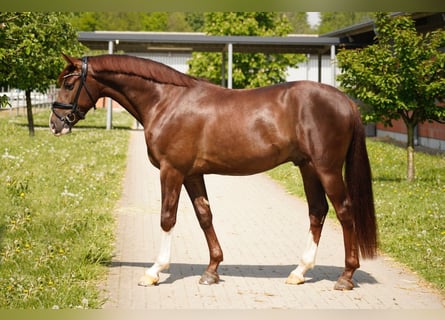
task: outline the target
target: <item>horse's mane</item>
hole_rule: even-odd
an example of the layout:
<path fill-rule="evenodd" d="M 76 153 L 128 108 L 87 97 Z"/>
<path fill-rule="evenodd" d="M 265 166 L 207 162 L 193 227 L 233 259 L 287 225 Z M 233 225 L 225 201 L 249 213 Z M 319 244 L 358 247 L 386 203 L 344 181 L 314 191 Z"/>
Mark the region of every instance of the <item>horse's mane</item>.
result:
<path fill-rule="evenodd" d="M 182 73 L 168 66 L 149 59 L 123 55 L 104 55 L 89 57 L 90 62 L 94 63 L 94 71 L 99 73 L 104 72 L 123 74 L 135 76 L 139 77 L 159 83 L 187 87 L 194 86 L 199 79 Z"/>

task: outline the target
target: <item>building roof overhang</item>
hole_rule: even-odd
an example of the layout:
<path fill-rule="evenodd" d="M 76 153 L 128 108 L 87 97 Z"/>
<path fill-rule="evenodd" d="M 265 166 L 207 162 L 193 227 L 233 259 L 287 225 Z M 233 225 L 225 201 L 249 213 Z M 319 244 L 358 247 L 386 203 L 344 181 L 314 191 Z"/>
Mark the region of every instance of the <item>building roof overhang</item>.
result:
<path fill-rule="evenodd" d="M 291 35 L 283 37 L 237 36 L 211 36 L 200 33 L 170 33 L 148 32 L 125 32 L 103 31 L 96 31 L 92 32 L 79 32 L 78 36 L 78 40 L 92 50 L 107 50 L 110 41 L 113 42 L 115 51 L 132 52 L 222 52 L 226 50 L 228 44 L 233 44 L 233 52 L 250 53 L 306 53 L 323 54 L 329 52 L 332 45 L 338 45 L 339 41 L 338 37 L 320 37 L 316 35 Z"/>
<path fill-rule="evenodd" d="M 283 37 L 245 36 L 213 36 L 202 33 L 141 32 L 102 31 L 84 32 L 78 32 L 78 40 L 91 50 L 108 50 L 109 42 L 113 43 L 113 51 L 127 53 L 190 52 L 225 52 L 229 43 L 233 45 L 233 52 L 248 53 L 292 53 L 315 54 L 329 54 L 332 46 L 347 48 L 359 48 L 375 43 L 375 27 L 373 21 L 368 21 L 320 35 L 291 35 Z M 416 28 L 421 34 L 445 27 L 445 12 L 412 12 L 411 17 L 415 20 Z M 406 14 L 402 12 L 395 12 L 392 16 Z"/>

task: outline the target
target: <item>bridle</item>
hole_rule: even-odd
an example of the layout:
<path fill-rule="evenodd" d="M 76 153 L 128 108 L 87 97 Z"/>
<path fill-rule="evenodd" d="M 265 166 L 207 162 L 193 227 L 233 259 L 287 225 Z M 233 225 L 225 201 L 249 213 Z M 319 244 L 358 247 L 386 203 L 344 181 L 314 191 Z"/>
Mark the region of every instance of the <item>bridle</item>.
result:
<path fill-rule="evenodd" d="M 78 110 L 78 101 L 82 88 L 84 87 L 95 109 L 95 102 L 91 94 L 86 85 L 86 79 L 88 71 L 88 61 L 87 57 L 83 57 L 82 62 L 81 73 L 71 73 L 64 76 L 64 80 L 65 79 L 72 76 L 80 76 L 80 83 L 77 89 L 73 102 L 69 104 L 55 101 L 52 105 L 52 111 L 58 119 L 67 124 L 70 125 L 77 119 L 81 120 L 85 118 L 85 113 Z M 56 109 L 60 109 L 67 110 L 71 109 L 71 112 L 63 116 L 59 115 L 56 111 Z"/>

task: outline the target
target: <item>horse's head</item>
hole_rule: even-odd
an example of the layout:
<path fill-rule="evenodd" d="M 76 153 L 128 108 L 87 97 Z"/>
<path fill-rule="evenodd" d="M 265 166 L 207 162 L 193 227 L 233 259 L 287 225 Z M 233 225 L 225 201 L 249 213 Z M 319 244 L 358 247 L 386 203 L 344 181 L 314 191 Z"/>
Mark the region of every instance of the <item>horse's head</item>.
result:
<path fill-rule="evenodd" d="M 88 79 L 88 61 L 86 57 L 79 59 L 63 55 L 68 64 L 59 76 L 58 81 L 60 88 L 57 99 L 52 106 L 52 112 L 50 116 L 50 128 L 54 135 L 60 135 L 69 133 L 74 125 L 80 120 L 84 119 L 86 114 L 91 108 L 95 106 L 98 96 L 95 86 L 88 85 L 93 81 Z"/>

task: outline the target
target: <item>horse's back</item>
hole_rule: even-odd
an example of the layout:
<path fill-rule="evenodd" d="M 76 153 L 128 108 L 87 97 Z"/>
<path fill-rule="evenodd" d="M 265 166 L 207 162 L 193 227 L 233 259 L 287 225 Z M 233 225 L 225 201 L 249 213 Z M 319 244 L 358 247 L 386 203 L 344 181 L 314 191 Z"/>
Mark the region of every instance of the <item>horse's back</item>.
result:
<path fill-rule="evenodd" d="M 237 174 L 247 167 L 251 168 L 253 173 L 269 169 L 282 163 L 290 161 L 298 165 L 314 159 L 322 159 L 328 157 L 332 160 L 344 161 L 352 134 L 354 105 L 348 97 L 336 88 L 326 85 L 309 81 L 298 81 L 279 84 L 271 86 L 245 90 L 230 90 L 218 88 L 213 94 L 205 93 L 211 99 L 206 101 L 213 116 L 206 118 L 201 138 L 204 143 L 205 156 L 224 163 L 236 163 L 243 168 L 239 171 L 235 170 Z"/>

